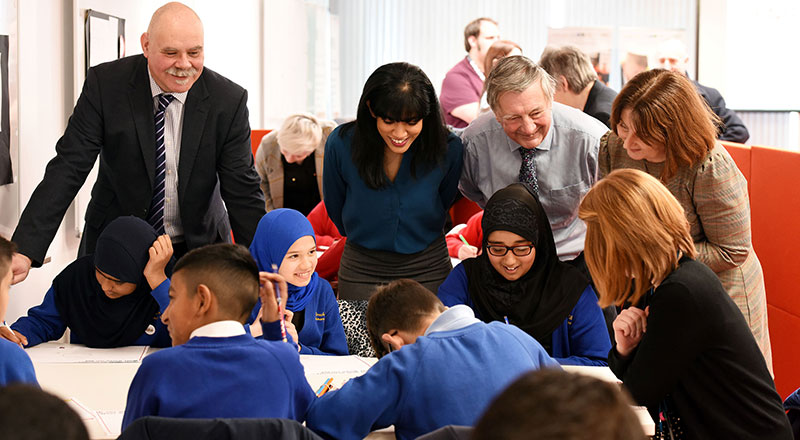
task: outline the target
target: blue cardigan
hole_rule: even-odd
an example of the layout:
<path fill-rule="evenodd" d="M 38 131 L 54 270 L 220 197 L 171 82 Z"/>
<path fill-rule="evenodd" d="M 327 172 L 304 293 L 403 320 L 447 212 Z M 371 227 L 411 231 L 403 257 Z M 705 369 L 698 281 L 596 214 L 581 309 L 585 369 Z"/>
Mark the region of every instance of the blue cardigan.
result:
<path fill-rule="evenodd" d="M 32 347 L 41 343 L 57 339 L 63 335 L 67 327 L 60 315 L 55 303 L 55 289 L 51 286 L 48 290 L 41 305 L 29 309 L 26 316 L 18 319 L 11 327 L 25 336 L 28 341 L 27 347 Z M 171 347 L 171 339 L 166 327 L 159 318 L 155 318 L 152 323 L 155 329 L 155 333 L 151 335 L 144 333 L 135 341 L 133 345 L 147 345 L 157 347 Z M 159 317 L 169 304 L 168 292 L 171 280 L 167 279 L 154 289 L 151 294 L 156 300 L 159 306 Z M 71 334 L 70 342 L 79 344 L 83 342 Z"/>
<path fill-rule="evenodd" d="M 304 310 L 304 321 L 303 326 L 298 335 L 300 346 L 300 354 L 327 355 L 348 355 L 349 353 L 345 334 L 339 311 L 337 300 L 330 285 L 326 280 L 319 278 L 316 291 L 312 295 Z M 254 322 L 261 307 L 260 298 L 250 315 L 248 323 Z"/>
<path fill-rule="evenodd" d="M 323 183 L 324 202 L 329 216 L 343 236 L 347 236 L 348 240 L 368 249 L 410 254 L 422 251 L 441 235 L 448 211 L 458 191 L 458 182 L 462 168 L 462 155 L 463 147 L 460 139 L 453 134 L 449 135 L 446 155 L 441 164 L 429 170 L 416 168 L 416 177 L 411 177 L 410 166 L 414 153 L 414 144 L 404 155 L 395 181 L 380 190 L 370 189 L 360 176 L 357 168 L 351 159 L 352 129 L 344 138 L 340 136 L 342 127 L 337 127 L 328 138 L 325 149 Z M 379 144 L 374 148 L 383 148 Z"/>
<path fill-rule="evenodd" d="M 558 367 L 537 341 L 516 327 L 494 322 L 489 324 L 478 322 L 462 328 L 431 333 L 417 338 L 416 342 L 384 356 L 362 376 L 349 380 L 341 389 L 329 392 L 316 400 L 309 410 L 306 423 L 309 428 L 329 438 L 346 439 L 364 438 L 370 431 L 393 425 L 397 439 L 412 439 L 446 425 L 473 425 L 494 397 L 520 375 L 530 370 L 549 366 Z"/>
<path fill-rule="evenodd" d="M 161 350 L 144 358 L 130 386 L 122 426 L 123 430 L 138 418 L 149 415 L 178 418 L 288 418 L 302 422 L 309 406 L 316 396 L 308 384 L 295 346 L 287 343 L 255 339 L 248 334 L 230 337 L 194 337 L 182 345 Z"/>
<path fill-rule="evenodd" d="M 552 355 L 561 365 L 581 365 L 606 366 L 608 353 L 611 348 L 611 344 L 602 311 L 597 303 L 597 297 L 590 284 L 584 291 L 572 311 L 562 324 L 553 331 L 552 338 Z M 462 264 L 458 264 L 439 288 L 437 295 L 446 306 L 461 304 L 474 308 L 472 299 L 469 294 L 467 275 Z M 476 317 L 481 318 L 476 311 Z"/>
<path fill-rule="evenodd" d="M 13 383 L 21 382 L 28 383 L 38 386 L 34 368 L 30 359 L 26 352 L 16 344 L 5 339 L 0 338 L 0 387 Z"/>

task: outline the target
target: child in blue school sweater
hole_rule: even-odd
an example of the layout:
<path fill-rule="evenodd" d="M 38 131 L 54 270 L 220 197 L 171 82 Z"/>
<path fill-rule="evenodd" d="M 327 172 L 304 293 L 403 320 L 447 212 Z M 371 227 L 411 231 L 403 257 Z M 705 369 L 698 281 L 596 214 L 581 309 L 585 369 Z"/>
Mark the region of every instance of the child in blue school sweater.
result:
<path fill-rule="evenodd" d="M 381 359 L 362 376 L 350 380 L 341 389 L 327 393 L 313 403 L 306 419 L 307 426 L 325 437 L 341 439 L 363 438 L 372 430 L 394 425 L 396 437 L 401 440 L 412 439 L 446 425 L 472 425 L 495 396 L 520 375 L 528 371 L 544 367 L 559 368 L 557 364 L 534 339 L 515 326 L 494 322 L 486 324 L 476 319 L 471 309 L 461 304 L 447 309 L 436 296 L 417 282 L 408 279 L 395 281 L 379 289 L 370 299 L 367 311 L 367 325 L 372 345 Z"/>
<path fill-rule="evenodd" d="M 273 282 L 280 282 L 285 293 L 285 281 L 277 274 L 259 273 L 255 262 L 245 247 L 229 244 L 215 244 L 196 249 L 185 255 L 176 265 L 169 291 L 170 303 L 161 317 L 169 331 L 174 346 L 146 356 L 130 385 L 122 427 L 125 428 L 138 418 L 148 415 L 179 418 L 287 418 L 303 422 L 307 409 L 315 396 L 306 380 L 296 346 L 290 343 L 257 339 L 246 333 L 243 325 L 260 295 L 263 306 L 262 321 L 266 335 L 280 338 L 279 311 L 273 287 Z"/>
<path fill-rule="evenodd" d="M 29 357 L 19 345 L 8 340 L 0 338 L 0 387 L 15 382 L 26 382 L 38 385 L 32 363 Z M 11 266 L 12 256 L 16 249 L 15 245 L 0 235 L 0 321 L 4 320 L 9 300 L 9 292 L 13 274 Z M 0 336 L 7 338 L 13 336 L 9 328 L 2 326 L 0 330 Z"/>
<path fill-rule="evenodd" d="M 283 208 L 273 210 L 263 216 L 259 223 L 250 247 L 250 251 L 257 264 L 260 271 L 270 272 L 274 266 L 282 277 L 287 281 L 288 293 L 285 310 L 287 331 L 298 344 L 301 354 L 332 355 L 348 355 L 348 348 L 336 298 L 330 284 L 316 273 L 317 259 L 315 233 L 308 219 L 296 210 Z M 258 303 L 251 314 L 250 320 L 254 322 L 260 307 Z M 256 326 L 254 335 L 259 332 Z"/>

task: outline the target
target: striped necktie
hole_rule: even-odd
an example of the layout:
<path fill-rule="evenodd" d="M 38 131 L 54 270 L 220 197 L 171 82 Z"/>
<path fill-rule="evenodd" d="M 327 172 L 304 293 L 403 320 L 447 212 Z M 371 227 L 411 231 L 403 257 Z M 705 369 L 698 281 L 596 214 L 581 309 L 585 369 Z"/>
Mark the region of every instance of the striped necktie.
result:
<path fill-rule="evenodd" d="M 519 150 L 522 160 L 519 175 L 519 182 L 526 183 L 534 190 L 534 192 L 538 197 L 538 183 L 534 159 L 536 149 L 530 149 L 522 147 Z"/>
<path fill-rule="evenodd" d="M 165 183 L 166 165 L 166 155 L 164 139 L 165 133 L 165 111 L 167 107 L 175 98 L 173 95 L 161 94 L 158 97 L 158 106 L 155 116 L 155 174 L 153 196 L 149 213 L 147 220 L 160 236 L 165 233 L 164 222 Z"/>

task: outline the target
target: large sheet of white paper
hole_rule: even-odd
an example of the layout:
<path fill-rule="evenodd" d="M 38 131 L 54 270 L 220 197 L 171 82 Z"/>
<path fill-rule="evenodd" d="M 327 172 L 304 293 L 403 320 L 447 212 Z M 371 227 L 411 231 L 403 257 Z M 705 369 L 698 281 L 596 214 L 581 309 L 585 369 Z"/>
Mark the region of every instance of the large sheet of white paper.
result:
<path fill-rule="evenodd" d="M 121 433 L 121 428 L 124 414 L 124 410 L 98 410 L 97 413 L 100 424 L 106 433 L 107 434 L 114 437 L 118 437 Z"/>
<path fill-rule="evenodd" d="M 611 383 L 622 383 L 610 369 L 609 367 L 601 366 L 584 366 L 562 365 L 563 369 L 568 372 L 578 374 L 589 376 Z"/>
<path fill-rule="evenodd" d="M 103 349 L 89 348 L 82 345 L 74 344 L 67 344 L 52 342 L 48 342 L 25 350 L 34 364 L 39 363 L 139 363 L 146 354 L 148 350 L 148 346 L 132 346 L 109 349 Z"/>
<path fill-rule="evenodd" d="M 353 355 L 346 356 L 301 355 L 300 360 L 304 367 L 306 375 L 346 375 L 357 376 L 362 374 L 368 370 L 377 360 Z"/>

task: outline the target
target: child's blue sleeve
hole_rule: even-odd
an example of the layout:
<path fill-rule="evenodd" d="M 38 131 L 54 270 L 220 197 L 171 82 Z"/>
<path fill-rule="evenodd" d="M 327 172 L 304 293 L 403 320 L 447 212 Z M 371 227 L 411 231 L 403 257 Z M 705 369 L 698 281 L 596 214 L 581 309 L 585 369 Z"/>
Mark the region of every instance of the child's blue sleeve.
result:
<path fill-rule="evenodd" d="M 408 385 L 404 379 L 414 377 L 416 363 L 407 366 L 393 361 L 398 357 L 393 353 L 384 357 L 363 375 L 349 380 L 341 389 L 328 392 L 313 402 L 306 417 L 306 426 L 327 438 L 347 439 L 352 438 L 365 438 L 370 431 L 386 427 L 395 423 L 398 417 L 398 405 L 403 385 Z M 396 354 L 402 354 L 399 350 Z"/>
<path fill-rule="evenodd" d="M 607 357 L 611 348 L 611 344 L 602 311 L 597 302 L 597 297 L 592 287 L 587 286 L 567 320 L 566 331 L 567 335 L 566 347 L 558 349 L 558 339 L 564 340 L 563 335 L 559 339 L 558 331 L 553 333 L 553 355 L 561 365 L 571 365 L 608 366 Z M 564 325 L 558 328 L 563 329 Z"/>
<path fill-rule="evenodd" d="M 47 292 L 41 305 L 28 309 L 27 316 L 19 318 L 11 327 L 13 330 L 17 331 L 26 337 L 28 341 L 27 347 L 32 347 L 41 343 L 60 338 L 64 333 L 66 329 L 66 325 L 63 321 L 56 307 L 54 297 L 54 289 L 52 286 Z"/>
<path fill-rule="evenodd" d="M 283 334 L 280 323 L 280 320 L 276 320 L 276 321 L 268 323 L 261 322 L 262 332 L 261 339 L 273 341 L 282 341 L 283 337 Z M 290 333 L 286 332 L 287 343 L 292 344 L 297 351 L 297 344 L 294 340 Z"/>
<path fill-rule="evenodd" d="M 449 307 L 455 305 L 464 304 L 474 309 L 473 304 L 469 295 L 468 284 L 468 279 L 463 264 L 458 264 L 450 273 L 443 283 L 439 287 L 437 295 L 444 305 Z"/>
<path fill-rule="evenodd" d="M 169 290 L 171 283 L 171 279 L 167 278 L 159 285 L 151 291 L 151 294 L 159 305 L 159 310 L 160 314 L 165 311 L 169 304 Z"/>

